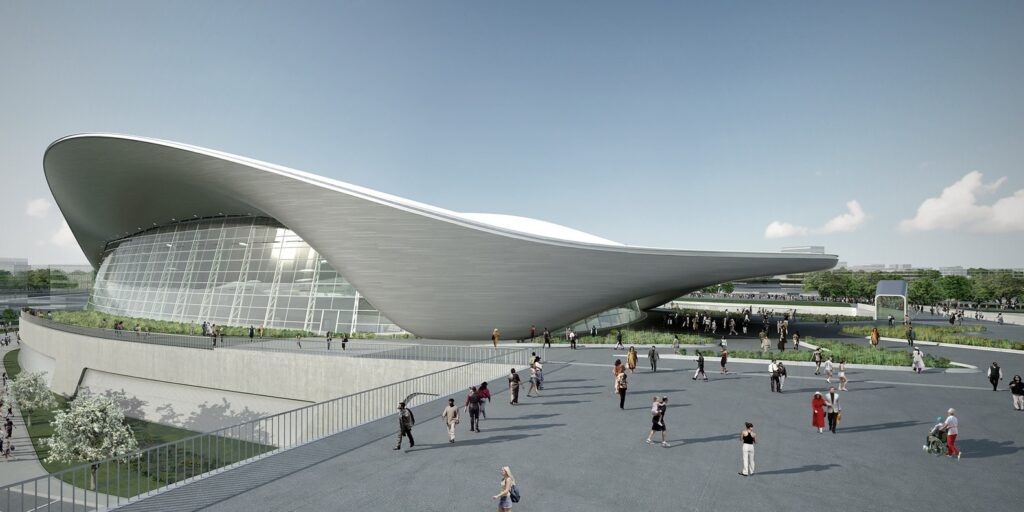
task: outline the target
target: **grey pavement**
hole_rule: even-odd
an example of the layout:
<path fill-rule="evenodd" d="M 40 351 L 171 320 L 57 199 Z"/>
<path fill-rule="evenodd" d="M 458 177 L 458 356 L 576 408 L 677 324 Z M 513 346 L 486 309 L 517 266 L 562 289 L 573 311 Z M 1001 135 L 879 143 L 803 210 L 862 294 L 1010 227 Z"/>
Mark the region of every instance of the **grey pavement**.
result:
<path fill-rule="evenodd" d="M 440 418 L 441 400 L 417 408 L 416 448 L 393 451 L 396 421 L 393 417 L 243 466 L 127 506 L 123 510 L 299 511 L 328 510 L 494 510 L 500 466 L 510 465 L 524 496 L 516 510 L 571 511 L 583 510 L 714 511 L 835 509 L 842 510 L 1006 510 L 1018 506 L 1024 412 L 1014 412 L 1005 383 L 994 393 L 981 373 L 849 371 L 851 392 L 842 393 L 844 416 L 837 435 L 819 433 L 809 425 L 811 393 L 828 389 L 811 368 L 793 367 L 783 394 L 772 394 L 762 365 L 736 365 L 732 374 L 720 376 L 716 357 L 706 359 L 711 382 L 691 381 L 693 362 L 664 360 L 661 365 L 673 369 L 652 374 L 643 363 L 632 377 L 625 410 L 619 410 L 613 393 L 610 364 L 618 351 L 605 346 L 547 352 L 554 361 L 545 366 L 547 384 L 540 398 L 521 398 L 521 406 L 507 404 L 507 390 L 497 393 L 478 434 L 467 432 L 468 421 L 461 422 L 457 444 L 449 444 Z M 926 454 L 921 449 L 928 428 L 949 407 L 957 408 L 961 422 L 959 445 L 965 455 L 958 461 Z M 670 449 L 646 445 L 651 395 L 667 395 Z M 754 423 L 759 436 L 755 476 L 741 477 L 739 432 L 746 420 Z M 992 354 L 946 347 L 930 347 L 925 351 L 983 367 L 992 361 Z M 1007 376 L 1024 372 L 1024 355 L 998 354 Z M 801 334 L 826 337 L 829 329 L 806 326 Z M 731 348 L 757 341 L 729 339 Z M 1005 336 L 1024 340 L 1024 327 Z M 494 381 L 491 387 L 502 390 L 504 381 Z"/>

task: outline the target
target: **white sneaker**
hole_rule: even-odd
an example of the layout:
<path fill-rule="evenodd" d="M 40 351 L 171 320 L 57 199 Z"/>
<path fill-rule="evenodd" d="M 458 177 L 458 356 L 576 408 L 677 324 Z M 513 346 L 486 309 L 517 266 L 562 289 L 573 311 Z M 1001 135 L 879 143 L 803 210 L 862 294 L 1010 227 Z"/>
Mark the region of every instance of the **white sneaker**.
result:
<path fill-rule="evenodd" d="M 922 448 L 925 451 L 927 451 L 928 448 L 927 445 L 923 445 Z"/>

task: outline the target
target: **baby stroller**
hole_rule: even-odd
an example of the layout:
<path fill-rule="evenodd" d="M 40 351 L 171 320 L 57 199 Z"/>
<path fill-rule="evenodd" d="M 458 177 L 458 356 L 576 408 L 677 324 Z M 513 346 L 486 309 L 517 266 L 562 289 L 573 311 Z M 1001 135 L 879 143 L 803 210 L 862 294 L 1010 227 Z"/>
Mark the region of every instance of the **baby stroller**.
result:
<path fill-rule="evenodd" d="M 926 440 L 926 444 L 922 447 L 928 454 L 942 455 L 946 450 L 946 431 L 938 428 L 942 423 L 941 422 L 933 428 L 928 434 Z"/>

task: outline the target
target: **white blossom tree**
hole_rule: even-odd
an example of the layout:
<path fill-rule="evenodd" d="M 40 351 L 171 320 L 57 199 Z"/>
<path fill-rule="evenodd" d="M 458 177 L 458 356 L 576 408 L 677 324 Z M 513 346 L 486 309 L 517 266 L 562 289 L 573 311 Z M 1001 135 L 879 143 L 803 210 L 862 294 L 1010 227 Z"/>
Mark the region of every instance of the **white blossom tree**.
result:
<path fill-rule="evenodd" d="M 22 372 L 9 384 L 8 393 L 17 404 L 20 410 L 26 414 L 27 426 L 31 426 L 32 414 L 35 410 L 56 408 L 57 403 L 45 380 L 45 372 Z"/>
<path fill-rule="evenodd" d="M 86 462 L 93 463 L 91 467 L 91 488 L 96 489 L 96 474 L 99 461 L 133 452 L 138 448 L 138 443 L 131 428 L 125 421 L 124 411 L 116 401 L 109 397 L 94 395 L 83 395 L 71 401 L 69 410 L 57 412 L 52 422 L 53 434 L 46 440 L 49 450 L 48 462 L 58 462 L 67 463 Z"/>

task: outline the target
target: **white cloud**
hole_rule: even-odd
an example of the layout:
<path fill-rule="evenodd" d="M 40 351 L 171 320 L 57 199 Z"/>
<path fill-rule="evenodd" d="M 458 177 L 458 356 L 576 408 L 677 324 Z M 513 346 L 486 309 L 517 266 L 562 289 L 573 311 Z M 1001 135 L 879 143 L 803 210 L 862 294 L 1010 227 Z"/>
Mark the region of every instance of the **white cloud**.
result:
<path fill-rule="evenodd" d="M 811 234 L 828 234 L 838 232 L 854 231 L 866 222 L 867 216 L 858 201 L 852 200 L 846 203 L 848 212 L 837 216 L 833 218 L 820 228 L 813 229 L 806 227 L 778 221 L 773 221 L 766 227 L 764 235 L 766 239 L 781 238 Z"/>
<path fill-rule="evenodd" d="M 58 247 L 72 249 L 78 248 L 78 244 L 66 221 L 64 221 L 59 229 L 50 236 L 49 243 Z"/>
<path fill-rule="evenodd" d="M 897 228 L 903 232 L 926 231 L 941 229 L 962 229 L 966 231 L 990 233 L 1024 231 L 1024 190 L 1019 190 L 1012 195 L 1001 198 L 991 205 L 977 204 L 978 196 L 996 192 L 1006 180 L 1005 176 L 989 184 L 983 183 L 983 172 L 971 171 L 958 181 L 943 190 L 939 197 L 925 199 L 918 208 L 914 218 L 901 220 Z"/>
<path fill-rule="evenodd" d="M 52 204 L 47 198 L 37 198 L 29 201 L 26 204 L 25 212 L 28 216 L 38 218 L 45 218 L 48 214 Z"/>
<path fill-rule="evenodd" d="M 828 221 L 818 232 L 823 233 L 828 233 L 852 231 L 858 228 L 865 222 L 867 217 L 858 201 L 852 200 L 846 203 L 848 213 L 842 214 Z"/>
<path fill-rule="evenodd" d="M 764 235 L 766 239 L 782 238 L 807 234 L 809 230 L 808 228 L 787 223 L 783 223 L 778 221 L 773 221 L 766 227 Z"/>

